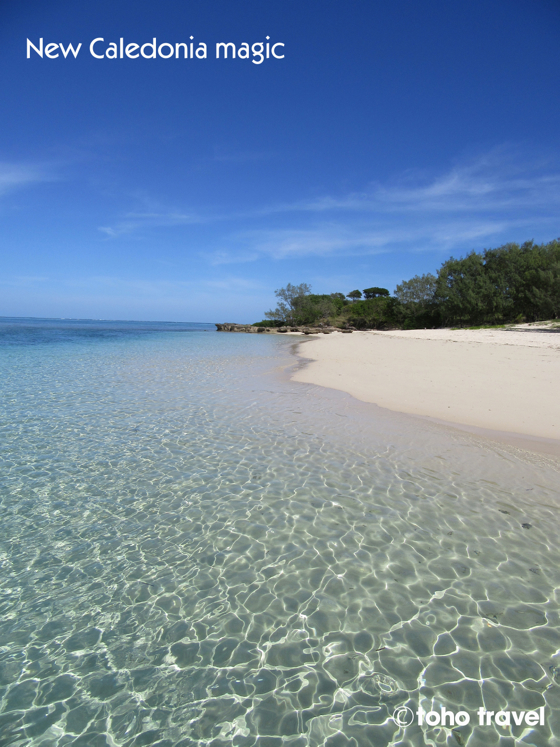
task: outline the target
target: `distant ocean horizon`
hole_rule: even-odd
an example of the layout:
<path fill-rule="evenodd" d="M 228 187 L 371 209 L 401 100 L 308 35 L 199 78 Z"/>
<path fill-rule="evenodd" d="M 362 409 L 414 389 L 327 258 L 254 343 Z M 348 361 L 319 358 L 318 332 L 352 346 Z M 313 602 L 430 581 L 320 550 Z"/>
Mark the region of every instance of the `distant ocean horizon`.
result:
<path fill-rule="evenodd" d="M 125 320 L 31 317 L 0 317 L 0 345 L 17 343 L 22 344 L 53 343 L 108 339 L 112 337 L 124 337 L 128 338 L 138 335 L 169 332 L 197 332 L 216 331 L 215 323 Z"/>
<path fill-rule="evenodd" d="M 46 317 L 24 316 L 0 316 L 1 321 L 10 321 L 17 322 L 22 321 L 60 322 L 58 321 L 81 322 L 96 322 L 119 323 L 129 323 L 133 324 L 137 323 L 154 324 L 179 324 L 190 325 L 205 324 L 210 325 L 214 322 L 193 322 L 162 320 L 142 320 L 120 319 L 89 318 L 73 317 Z"/>
<path fill-rule="evenodd" d="M 292 353 L 300 341 L 280 335 L 205 334 L 214 324 L 2 317 L 0 321 L 0 570 L 0 744 L 51 747 L 121 745 L 269 747 L 374 746 L 441 743 L 551 745 L 560 739 L 559 686 L 560 573 L 558 464 L 553 460 L 354 400 L 344 393 L 290 381 L 290 370 L 305 363 Z M 470 713 L 472 723 L 454 728 L 398 724 L 393 713 L 404 708 Z M 476 710 L 483 706 L 492 711 L 544 709 L 545 726 L 477 726 Z"/>
<path fill-rule="evenodd" d="M 209 329 L 215 329 L 215 322 L 209 322 L 172 321 L 166 320 L 141 320 L 78 318 L 70 317 L 34 317 L 0 316 L 0 324 L 39 323 L 51 323 L 90 324 L 109 324 L 142 325 L 178 325 L 187 329 L 197 329 L 203 327 Z"/>

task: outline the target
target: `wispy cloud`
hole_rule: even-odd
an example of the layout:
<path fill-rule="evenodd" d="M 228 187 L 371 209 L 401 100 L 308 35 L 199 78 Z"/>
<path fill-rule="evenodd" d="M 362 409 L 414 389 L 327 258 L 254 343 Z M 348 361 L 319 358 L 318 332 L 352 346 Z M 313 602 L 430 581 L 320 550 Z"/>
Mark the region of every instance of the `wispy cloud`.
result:
<path fill-rule="evenodd" d="M 204 222 L 204 219 L 193 213 L 170 211 L 168 212 L 131 212 L 127 214 L 113 226 L 100 226 L 98 230 L 103 233 L 112 238 L 118 237 L 127 234 L 131 234 L 143 229 L 163 227 L 171 227 L 185 225 L 190 225 Z"/>
<path fill-rule="evenodd" d="M 261 254 L 259 251 L 248 251 L 224 250 L 217 250 L 209 254 L 205 252 L 203 256 L 209 258 L 212 265 L 222 265 L 236 263 L 243 263 L 256 261 L 260 258 Z"/>
<path fill-rule="evenodd" d="M 384 251 L 385 244 L 396 239 L 395 233 L 391 228 L 384 231 L 376 231 L 358 226 L 346 226 L 335 223 L 327 223 L 303 229 L 292 229 L 262 230 L 245 233 L 245 238 L 253 247 L 257 255 L 264 254 L 279 259 L 308 255 L 315 256 L 324 256 L 343 251 L 351 251 L 373 253 Z"/>
<path fill-rule="evenodd" d="M 33 184 L 41 182 L 53 181 L 55 178 L 51 170 L 44 165 L 34 164 L 0 162 L 0 196 Z"/>
<path fill-rule="evenodd" d="M 461 251 L 480 247 L 483 243 L 533 238 L 535 230 L 551 238 L 560 232 L 558 217 L 560 206 L 560 169 L 545 158 L 529 160 L 513 149 L 502 148 L 455 166 L 444 173 L 429 176 L 408 172 L 385 184 L 373 183 L 364 192 L 333 196 L 324 195 L 311 200 L 269 206 L 260 210 L 260 216 L 282 216 L 282 227 L 249 231 L 231 237 L 242 258 L 267 256 L 277 259 L 311 256 L 366 255 L 398 251 Z M 234 252 L 227 255 L 234 262 Z"/>
<path fill-rule="evenodd" d="M 537 207 L 548 209 L 557 208 L 560 204 L 560 167 L 544 158 L 529 160 L 517 150 L 510 148 L 497 148 L 488 153 L 456 165 L 444 173 L 430 176 L 423 175 L 413 171 L 405 172 L 387 183 L 372 182 L 366 190 L 342 195 L 324 195 L 310 200 L 273 205 L 263 209 L 263 213 L 293 212 L 330 213 L 349 211 L 374 214 L 431 212 L 436 213 L 471 212 L 489 212 L 520 207 L 527 210 Z"/>
<path fill-rule="evenodd" d="M 211 253 L 210 258 L 213 265 L 253 261 L 265 256 L 278 260 L 310 256 L 323 257 L 338 255 L 374 255 L 400 250 L 450 250 L 467 242 L 476 242 L 500 235 L 508 227 L 507 223 L 498 220 L 474 221 L 444 221 L 435 226 L 420 225 L 346 226 L 332 223 L 299 230 L 284 229 L 252 231 L 235 237 L 236 242 L 245 242 L 253 250 Z M 523 227 L 523 221 L 518 221 L 519 226 Z"/>
<path fill-rule="evenodd" d="M 128 212 L 113 224 L 98 228 L 111 239 L 152 229 L 212 223 L 214 249 L 205 248 L 203 254 L 212 265 L 254 262 L 262 258 L 287 259 L 301 257 L 355 256 L 404 251 L 462 252 L 481 247 L 487 242 L 497 243 L 541 236 L 550 238 L 559 233 L 558 216 L 560 209 L 560 165 L 542 156 L 530 158 L 519 149 L 503 147 L 456 164 L 442 173 L 430 175 L 409 171 L 383 183 L 373 181 L 362 191 L 343 194 L 323 194 L 311 199 L 254 206 L 244 211 L 229 211 L 207 206 L 204 212 L 162 205 L 144 196 L 137 196 L 142 209 Z M 217 235 L 216 223 L 224 226 Z"/>
<path fill-rule="evenodd" d="M 30 275 L 14 275 L 12 276 L 4 276 L 0 278 L 0 284 L 4 287 L 12 287 L 16 288 L 25 287 L 29 287 L 48 282 L 51 279 L 47 276 L 38 275 L 34 276 Z"/>

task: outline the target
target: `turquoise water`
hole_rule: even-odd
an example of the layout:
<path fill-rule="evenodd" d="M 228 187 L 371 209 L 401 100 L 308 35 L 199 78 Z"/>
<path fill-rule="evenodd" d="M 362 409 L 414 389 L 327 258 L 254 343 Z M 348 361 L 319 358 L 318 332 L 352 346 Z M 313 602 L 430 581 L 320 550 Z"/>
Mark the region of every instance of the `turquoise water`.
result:
<path fill-rule="evenodd" d="M 0 745 L 246 746 L 439 745 L 560 745 L 559 506 L 557 463 L 361 403 L 343 394 L 289 381 L 287 369 L 295 363 L 292 337 L 216 333 L 195 325 L 0 320 L 1 451 L 0 606 Z M 472 723 L 454 728 L 424 725 L 399 726 L 391 716 L 398 707 L 468 711 Z M 546 709 L 543 726 L 477 726 L 476 709 Z"/>

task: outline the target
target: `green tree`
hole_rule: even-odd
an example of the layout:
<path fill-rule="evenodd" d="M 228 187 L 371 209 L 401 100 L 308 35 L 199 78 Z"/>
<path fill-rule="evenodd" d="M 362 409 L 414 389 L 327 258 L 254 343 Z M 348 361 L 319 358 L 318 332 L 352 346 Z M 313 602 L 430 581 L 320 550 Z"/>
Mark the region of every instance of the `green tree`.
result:
<path fill-rule="evenodd" d="M 378 297 L 387 297 L 390 295 L 389 290 L 379 287 L 372 287 L 363 290 L 364 296 L 366 300 L 372 299 Z"/>
<path fill-rule="evenodd" d="M 400 304 L 401 324 L 406 329 L 412 329 L 439 326 L 440 322 L 439 308 L 435 302 L 436 278 L 433 274 L 428 273 L 421 276 L 417 275 L 410 279 L 396 286 L 395 295 Z"/>
<path fill-rule="evenodd" d="M 311 286 L 305 282 L 295 286 L 288 282 L 287 287 L 275 290 L 275 295 L 279 300 L 276 309 L 265 312 L 264 316 L 269 319 L 283 321 L 290 323 L 296 323 L 294 317 L 299 303 L 301 303 L 301 299 L 307 296 L 311 293 Z"/>
<path fill-rule="evenodd" d="M 448 324 L 474 324 L 504 322 L 522 320 L 534 321 L 555 318 L 560 315 L 560 240 L 555 240 L 547 244 L 537 245 L 530 241 L 520 245 L 512 243 L 493 249 L 484 250 L 482 254 L 472 253 L 459 260 L 452 258 L 443 264 L 438 274 L 435 299 L 441 312 L 443 321 Z"/>
<path fill-rule="evenodd" d="M 349 298 L 354 302 L 362 298 L 362 292 L 359 290 L 354 290 L 347 294 L 348 299 Z"/>
<path fill-rule="evenodd" d="M 348 308 L 348 322 L 353 326 L 359 329 L 382 329 L 393 328 L 401 325 L 401 305 L 396 298 L 381 296 L 372 299 L 360 300 L 351 304 Z"/>
<path fill-rule="evenodd" d="M 517 248 L 514 281 L 511 291 L 513 313 L 517 316 L 521 316 L 530 321 L 541 319 L 559 318 L 560 314 L 560 240 L 555 240 L 547 244 L 535 245 L 530 241 Z"/>
<path fill-rule="evenodd" d="M 452 257 L 443 264 L 438 274 L 435 297 L 442 311 L 444 321 L 449 324 L 483 324 L 491 314 L 498 301 L 499 291 L 486 273 L 483 258 L 480 254 L 473 252 L 462 259 L 456 259 Z"/>
<path fill-rule="evenodd" d="M 301 296 L 295 300 L 294 305 L 293 319 L 295 324 L 312 324 L 322 320 L 326 320 L 330 316 L 336 313 L 337 308 L 336 301 L 329 295 L 321 295 L 311 294 L 309 295 Z"/>
<path fill-rule="evenodd" d="M 395 296 L 401 303 L 406 304 L 412 303 L 419 304 L 426 304 L 432 301 L 435 293 L 437 277 L 430 273 L 421 276 L 417 275 L 407 281 L 402 281 L 402 283 L 396 286 Z"/>

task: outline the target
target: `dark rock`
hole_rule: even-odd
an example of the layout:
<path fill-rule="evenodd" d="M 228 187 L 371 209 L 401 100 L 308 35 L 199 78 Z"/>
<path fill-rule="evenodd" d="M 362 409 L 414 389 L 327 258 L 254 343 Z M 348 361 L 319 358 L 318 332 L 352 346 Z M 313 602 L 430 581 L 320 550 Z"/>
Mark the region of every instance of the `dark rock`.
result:
<path fill-rule="evenodd" d="M 215 325 L 218 331 L 234 332 L 255 333 L 265 332 L 269 331 L 269 328 L 262 327 L 258 327 L 253 325 L 246 325 L 231 323 L 226 323 L 220 324 L 216 323 Z"/>

